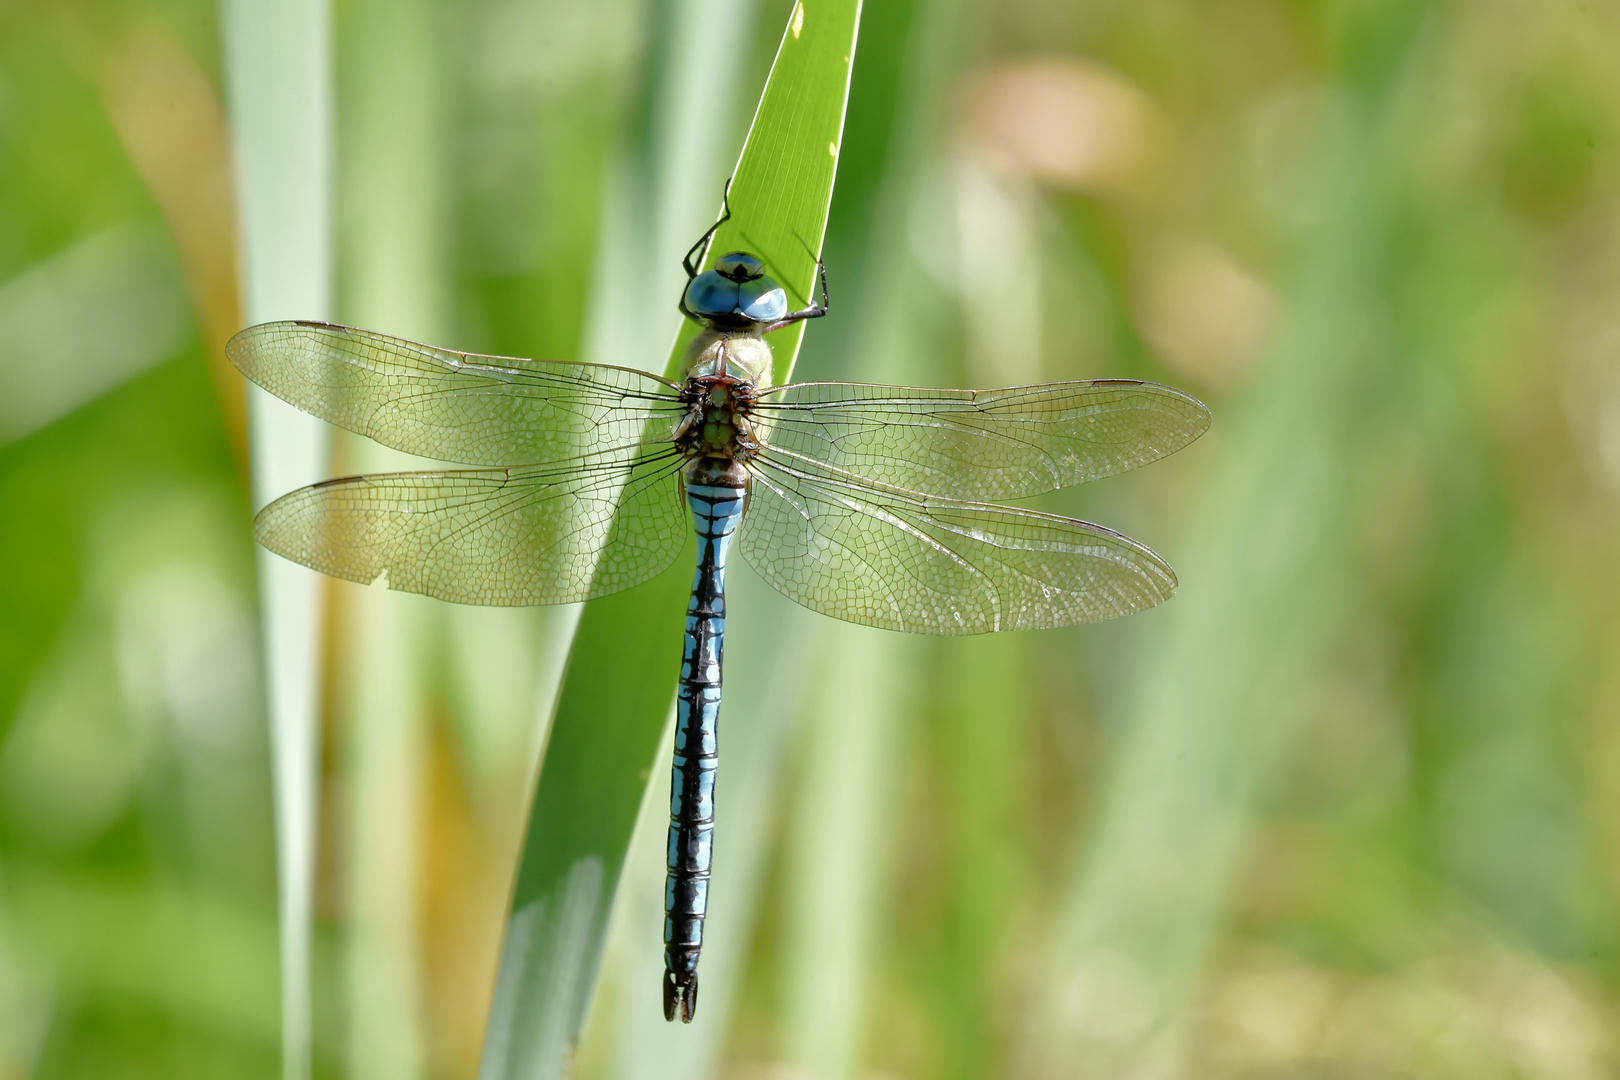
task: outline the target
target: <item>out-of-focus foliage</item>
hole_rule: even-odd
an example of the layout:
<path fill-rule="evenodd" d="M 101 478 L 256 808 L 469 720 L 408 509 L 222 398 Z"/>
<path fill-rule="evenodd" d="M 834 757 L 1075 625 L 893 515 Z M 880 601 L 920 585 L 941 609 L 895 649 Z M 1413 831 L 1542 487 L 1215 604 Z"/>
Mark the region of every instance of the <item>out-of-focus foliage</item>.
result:
<path fill-rule="evenodd" d="M 1620 64 L 1620 17 L 1600 3 L 908 0 L 866 9 L 826 251 L 835 313 L 809 329 L 797 375 L 975 385 L 1105 376 L 1159 378 L 1208 399 L 1216 428 L 1177 458 L 1046 503 L 1124 529 L 1161 550 L 1183 574 L 1174 602 L 1120 624 L 964 641 L 913 641 L 801 615 L 738 572 L 716 869 L 735 889 L 712 919 L 699 1024 L 670 1030 L 657 1014 L 660 766 L 630 858 L 580 1075 L 1598 1078 L 1620 1069 Z M 272 1077 L 279 1045 L 272 836 L 239 400 L 219 345 L 239 325 L 216 14 L 205 0 L 59 0 L 0 4 L 0 1077 Z M 530 779 L 567 638 L 567 616 L 417 608 L 401 742 L 365 706 L 365 589 L 335 588 L 315 992 L 319 1075 L 473 1076 Z M 375 200 L 393 152 L 376 50 L 419 49 L 437 109 L 410 114 L 403 167 L 433 180 L 431 237 L 406 249 L 434 309 L 401 314 L 456 348 L 575 359 L 602 311 L 666 313 L 674 297 L 618 297 L 600 252 L 618 154 L 649 79 L 646 43 L 681 5 L 627 0 L 422 0 L 411 39 L 383 5 L 337 2 L 341 311 L 382 318 L 390 225 Z M 760 0 L 753 43 L 699 75 L 733 80 L 743 103 L 724 123 L 732 160 L 790 3 Z"/>

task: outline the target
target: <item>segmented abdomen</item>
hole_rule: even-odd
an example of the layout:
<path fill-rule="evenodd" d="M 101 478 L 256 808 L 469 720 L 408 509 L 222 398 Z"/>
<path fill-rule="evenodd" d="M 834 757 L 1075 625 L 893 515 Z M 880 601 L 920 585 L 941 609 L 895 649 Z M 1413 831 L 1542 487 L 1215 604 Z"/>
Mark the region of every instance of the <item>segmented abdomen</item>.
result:
<path fill-rule="evenodd" d="M 696 1006 L 696 969 L 701 946 L 711 864 L 718 719 L 721 695 L 721 661 L 725 625 L 724 578 L 727 548 L 742 511 L 744 488 L 688 484 L 686 490 L 699 542 L 698 562 L 686 620 L 685 643 L 678 694 L 667 855 L 665 944 L 666 966 L 664 1001 L 666 1016 L 690 1021 Z"/>

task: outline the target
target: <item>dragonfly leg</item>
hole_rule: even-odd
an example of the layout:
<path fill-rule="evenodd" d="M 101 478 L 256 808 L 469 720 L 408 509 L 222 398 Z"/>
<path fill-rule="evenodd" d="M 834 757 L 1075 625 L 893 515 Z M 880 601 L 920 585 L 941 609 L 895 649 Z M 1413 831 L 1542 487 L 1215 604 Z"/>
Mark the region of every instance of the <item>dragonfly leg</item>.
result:
<path fill-rule="evenodd" d="M 683 266 L 688 275 L 689 281 L 697 276 L 707 255 L 715 233 L 731 216 L 731 209 L 729 205 L 729 190 L 732 181 L 729 177 L 725 185 L 723 196 L 723 213 L 689 250 L 683 261 Z M 681 305 L 684 313 L 684 297 Z"/>
<path fill-rule="evenodd" d="M 830 312 L 830 306 L 827 287 L 827 279 L 824 261 L 818 258 L 817 264 L 821 293 L 821 301 L 796 312 L 791 312 L 775 322 L 765 327 L 765 332 L 774 331 L 797 321 L 825 316 Z"/>
<path fill-rule="evenodd" d="M 731 216 L 731 209 L 729 205 L 729 189 L 731 185 L 731 178 L 727 179 L 723 194 L 723 211 L 721 215 L 689 250 L 683 260 L 683 266 L 690 281 L 696 278 L 703 263 L 707 258 L 715 233 Z M 677 306 L 683 316 L 701 324 L 705 322 L 703 318 L 691 311 L 686 302 L 686 294 L 684 289 Z"/>

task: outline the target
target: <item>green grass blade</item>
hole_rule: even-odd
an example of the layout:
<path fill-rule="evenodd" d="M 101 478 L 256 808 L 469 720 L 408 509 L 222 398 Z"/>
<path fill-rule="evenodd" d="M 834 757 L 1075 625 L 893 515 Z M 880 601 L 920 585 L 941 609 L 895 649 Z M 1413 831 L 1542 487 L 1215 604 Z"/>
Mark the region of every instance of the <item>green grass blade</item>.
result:
<path fill-rule="evenodd" d="M 245 316 L 249 322 L 331 315 L 331 100 L 329 12 L 325 0 L 300 0 L 279 4 L 225 0 L 222 18 L 241 225 Z M 272 739 L 281 939 L 283 1070 L 289 1080 L 308 1077 L 310 1068 L 310 940 L 315 859 L 317 799 L 320 588 L 318 574 L 260 551 L 259 564 L 268 705 Z M 249 387 L 254 505 L 324 476 L 328 441 L 326 425 L 259 390 Z"/>
<path fill-rule="evenodd" d="M 645 587 L 586 605 L 574 641 L 531 811 L 506 937 L 481 1075 L 487 1080 L 559 1076 L 579 1037 L 592 991 L 616 886 L 647 783 L 665 784 L 662 738 L 673 700 L 691 561 L 686 559 Z M 793 295 L 809 296 L 831 196 L 860 8 L 858 0 L 844 0 L 811 10 L 795 6 L 730 188 L 733 218 L 719 233 L 712 255 L 746 245 L 764 258 Z M 778 378 L 787 378 L 803 332 L 796 327 L 773 340 Z M 667 370 L 676 371 L 690 329 L 679 334 Z"/>
<path fill-rule="evenodd" d="M 690 1029 L 665 1022 L 658 1001 L 645 992 L 664 970 L 662 952 L 646 947 L 661 931 L 665 872 L 661 861 L 668 813 L 660 790 L 645 802 L 620 890 L 598 997 L 581 1052 L 581 1076 L 598 1080 L 694 1080 L 714 1074 L 732 1029 L 749 1005 L 744 997 L 758 927 L 792 915 L 783 909 L 761 917 L 775 890 L 766 891 L 789 760 L 803 755 L 799 729 L 826 664 L 822 644 L 831 623 L 782 597 L 741 562 L 729 572 L 727 605 L 733 625 L 747 629 L 727 641 L 725 700 L 725 775 L 716 797 L 717 829 L 724 838 L 724 872 L 710 881 L 709 925 L 702 961 L 702 1008 Z M 859 371 L 869 377 L 887 377 L 882 367 L 865 367 L 878 359 L 853 346 L 873 319 L 893 316 L 882 304 L 864 302 L 863 270 L 890 277 L 892 229 L 873 237 L 876 197 L 895 161 L 884 149 L 904 101 L 909 131 L 910 106 L 914 71 L 910 3 L 862 10 L 862 41 L 855 60 L 833 207 L 823 245 L 836 302 L 832 317 L 817 321 L 795 366 L 797 378 L 816 378 Z M 856 696 L 846 685 L 839 692 L 840 702 Z"/>
<path fill-rule="evenodd" d="M 431 870 L 429 846 L 433 641 L 445 622 L 445 605 L 425 597 L 347 582 L 332 582 L 334 692 L 332 702 L 337 761 L 344 781 L 344 903 L 342 933 L 343 1056 L 349 1077 L 417 1080 L 428 1072 L 433 1031 L 427 1024 L 429 974 L 422 944 L 425 915 L 420 882 Z M 361 0 L 341 8 L 338 23 L 340 221 L 340 320 L 434 342 L 447 339 L 446 194 L 438 159 L 445 83 L 437 0 Z M 402 472 L 422 466 L 422 460 L 345 432 L 338 440 L 338 472 Z M 500 681 L 507 673 L 493 670 L 486 677 Z"/>

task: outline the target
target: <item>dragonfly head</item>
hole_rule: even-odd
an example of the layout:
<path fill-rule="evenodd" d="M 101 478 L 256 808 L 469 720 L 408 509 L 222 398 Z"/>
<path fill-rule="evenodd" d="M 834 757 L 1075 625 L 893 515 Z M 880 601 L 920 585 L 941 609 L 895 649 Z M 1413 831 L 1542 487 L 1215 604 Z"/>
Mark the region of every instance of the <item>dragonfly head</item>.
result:
<path fill-rule="evenodd" d="M 717 259 L 714 269 L 699 274 L 689 283 L 684 296 L 685 307 L 696 317 L 719 327 L 742 328 L 776 321 L 788 313 L 787 295 L 780 284 L 765 274 L 762 262 L 753 255 L 743 252 L 731 252 Z"/>

